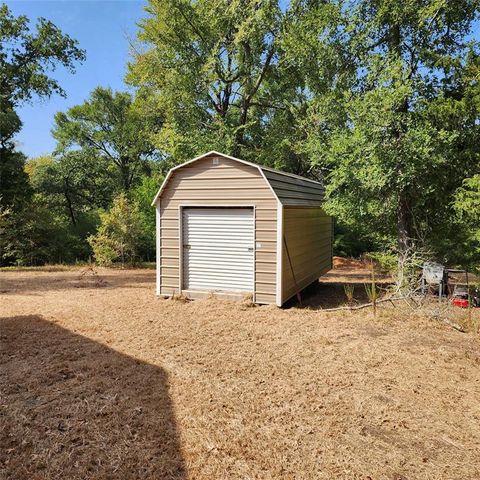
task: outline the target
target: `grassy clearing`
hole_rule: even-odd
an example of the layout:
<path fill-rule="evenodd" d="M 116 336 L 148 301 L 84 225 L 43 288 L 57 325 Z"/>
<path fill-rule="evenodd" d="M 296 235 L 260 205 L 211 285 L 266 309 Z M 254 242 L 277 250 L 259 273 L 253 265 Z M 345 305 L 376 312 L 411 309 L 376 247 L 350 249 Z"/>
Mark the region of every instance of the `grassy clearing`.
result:
<path fill-rule="evenodd" d="M 0 272 L 56 272 L 77 270 L 92 266 L 91 263 L 86 262 L 84 263 L 78 263 L 73 265 L 69 264 L 53 264 L 38 266 L 16 266 L 0 267 Z M 154 270 L 156 266 L 155 262 L 141 262 L 133 266 L 129 265 L 126 267 L 122 267 L 119 263 L 109 267 L 111 269 L 126 269 L 130 270 L 135 269 L 145 269 Z"/>
<path fill-rule="evenodd" d="M 70 265 L 58 264 L 48 264 L 50 265 L 34 266 L 14 266 L 0 267 L 0 272 L 43 272 L 50 272 L 71 271 L 77 269 L 84 268 L 87 264 Z"/>
<path fill-rule="evenodd" d="M 99 280 L 79 272 L 6 272 L 1 279 L 1 400 L 0 477 L 18 480 L 35 478 L 104 479 L 239 479 L 457 479 L 480 479 L 480 344 L 478 335 L 459 332 L 410 308 L 381 307 L 375 319 L 370 311 L 325 313 L 317 308 L 346 302 L 342 286 L 322 285 L 305 302 L 306 308 L 253 307 L 249 302 L 163 300 L 154 297 L 154 272 L 147 270 L 98 270 Z M 465 315 L 459 308 L 454 314 Z"/>

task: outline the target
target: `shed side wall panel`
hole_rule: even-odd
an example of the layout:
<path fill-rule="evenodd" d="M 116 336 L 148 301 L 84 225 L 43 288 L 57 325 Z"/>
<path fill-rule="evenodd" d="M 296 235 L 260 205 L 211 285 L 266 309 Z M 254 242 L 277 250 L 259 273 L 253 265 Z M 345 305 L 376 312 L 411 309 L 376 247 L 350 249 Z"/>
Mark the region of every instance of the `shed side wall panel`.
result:
<path fill-rule="evenodd" d="M 332 217 L 328 216 L 321 208 L 306 208 L 284 207 L 284 215 L 283 219 L 284 233 L 282 271 L 283 278 L 282 293 L 282 301 L 285 302 L 299 291 L 306 287 L 332 268 Z"/>
<path fill-rule="evenodd" d="M 180 206 L 255 206 L 255 280 L 256 302 L 261 303 L 275 303 L 276 281 L 275 263 L 276 259 L 276 238 L 277 202 L 269 186 L 256 168 L 219 156 L 210 156 L 176 170 L 161 195 L 159 232 L 160 238 L 160 267 L 161 271 L 160 294 L 165 295 L 179 294 L 181 268 L 180 253 L 180 220 L 179 216 Z"/>

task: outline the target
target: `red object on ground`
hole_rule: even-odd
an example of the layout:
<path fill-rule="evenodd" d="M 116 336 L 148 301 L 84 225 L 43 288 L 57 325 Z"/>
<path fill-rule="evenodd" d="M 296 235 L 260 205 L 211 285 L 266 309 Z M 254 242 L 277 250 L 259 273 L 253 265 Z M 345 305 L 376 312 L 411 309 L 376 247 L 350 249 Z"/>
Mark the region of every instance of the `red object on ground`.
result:
<path fill-rule="evenodd" d="M 455 306 L 462 308 L 468 308 L 469 304 L 468 299 L 457 298 L 453 298 L 452 303 Z"/>

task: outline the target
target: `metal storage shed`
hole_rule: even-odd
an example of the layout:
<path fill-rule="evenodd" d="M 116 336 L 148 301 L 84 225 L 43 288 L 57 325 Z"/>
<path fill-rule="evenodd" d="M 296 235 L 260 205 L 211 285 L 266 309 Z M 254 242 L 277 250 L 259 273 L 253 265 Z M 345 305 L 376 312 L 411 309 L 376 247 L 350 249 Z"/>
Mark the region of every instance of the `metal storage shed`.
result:
<path fill-rule="evenodd" d="M 332 267 L 332 219 L 322 209 L 324 190 L 322 183 L 279 171 L 212 151 L 171 169 L 152 203 L 156 208 L 157 234 L 157 295 L 183 294 L 191 298 L 200 298 L 212 293 L 229 298 L 239 298 L 251 293 L 255 303 L 283 305 L 288 299 L 313 282 Z"/>

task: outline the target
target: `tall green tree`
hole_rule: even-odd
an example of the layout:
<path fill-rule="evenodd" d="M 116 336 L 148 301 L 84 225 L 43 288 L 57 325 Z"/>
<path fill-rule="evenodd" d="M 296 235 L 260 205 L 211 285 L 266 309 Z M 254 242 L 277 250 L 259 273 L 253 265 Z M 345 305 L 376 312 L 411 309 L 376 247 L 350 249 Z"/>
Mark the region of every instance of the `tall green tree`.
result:
<path fill-rule="evenodd" d="M 158 152 L 151 140 L 151 136 L 161 128 L 162 119 L 159 113 L 143 114 L 138 110 L 131 94 L 124 92 L 113 92 L 108 88 L 97 87 L 91 94 L 89 100 L 82 104 L 70 108 L 66 113 L 60 112 L 55 115 L 55 123 L 53 134 L 58 142 L 57 149 L 58 153 L 63 153 L 80 149 L 84 157 L 97 158 L 101 161 L 105 161 L 116 167 L 120 184 L 123 190 L 128 191 L 134 184 L 138 182 L 142 174 L 150 173 L 150 162 L 158 158 Z"/>
<path fill-rule="evenodd" d="M 97 158 L 86 155 L 81 151 L 72 151 L 58 157 L 46 156 L 30 159 L 27 163 L 25 169 L 29 176 L 31 186 L 41 202 L 52 210 L 65 215 L 69 220 L 72 226 L 77 226 L 84 216 L 93 210 L 101 208 L 105 209 L 109 207 L 116 189 L 116 185 L 112 178 L 115 172 L 110 164 L 103 157 Z"/>
<path fill-rule="evenodd" d="M 415 243 L 422 243 L 448 258 L 449 253 L 440 240 L 457 236 L 452 207 L 453 194 L 464 178 L 478 172 L 480 136 L 479 107 L 479 43 L 471 38 L 472 27 L 478 18 L 480 3 L 476 0 L 460 0 L 455 2 L 412 0 L 403 1 L 377 0 L 349 1 L 331 0 L 326 2 L 292 1 L 292 26 L 285 38 L 286 61 L 303 71 L 306 85 L 312 94 L 306 117 L 301 120 L 305 129 L 305 139 L 302 143 L 312 161 L 323 169 L 327 179 L 330 211 L 352 228 L 361 229 L 383 243 L 396 236 L 397 250 L 403 254 Z"/>
<path fill-rule="evenodd" d="M 51 22 L 43 18 L 38 20 L 33 32 L 31 31 L 28 18 L 24 16 L 15 17 L 5 4 L 0 4 L 0 190 L 2 194 L 1 202 L 5 205 L 16 203 L 29 194 L 28 181 L 23 169 L 25 158 L 20 153 L 15 152 L 13 140 L 14 136 L 21 128 L 21 122 L 15 110 L 22 102 L 30 101 L 34 97 L 48 97 L 55 93 L 65 96 L 65 92 L 51 73 L 59 64 L 74 73 L 75 62 L 84 60 L 85 56 L 75 40 L 64 34 Z"/>
<path fill-rule="evenodd" d="M 222 0 L 150 0 L 147 9 L 148 17 L 141 22 L 139 50 L 129 68 L 128 80 L 149 98 L 144 108 L 157 108 L 165 114 L 165 126 L 155 137 L 156 145 L 177 163 L 207 150 L 216 149 L 245 158 L 255 158 L 260 161 L 290 164 L 298 171 L 302 169 L 288 138 L 294 128 L 291 107 L 295 108 L 296 96 L 302 95 L 289 70 L 281 70 L 281 39 L 285 18 L 277 0 L 237 0 L 230 2 Z"/>

